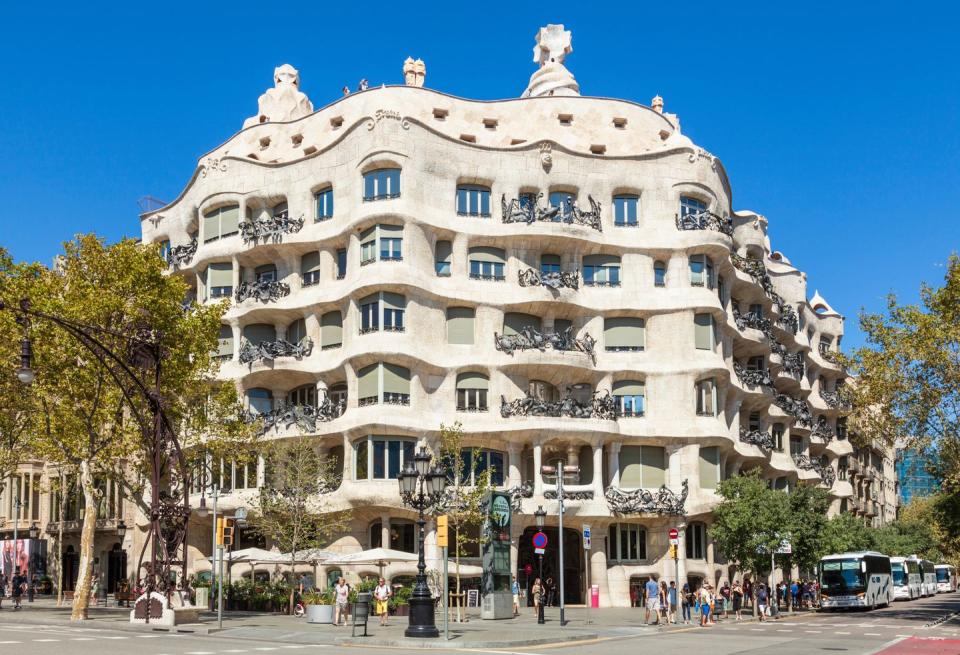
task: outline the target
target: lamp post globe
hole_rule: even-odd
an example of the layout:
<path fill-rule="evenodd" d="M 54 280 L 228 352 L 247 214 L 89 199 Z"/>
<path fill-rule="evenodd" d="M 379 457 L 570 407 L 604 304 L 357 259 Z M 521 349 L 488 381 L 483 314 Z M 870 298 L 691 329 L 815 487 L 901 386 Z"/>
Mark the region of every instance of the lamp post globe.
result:
<path fill-rule="evenodd" d="M 542 530 L 545 522 L 546 510 L 545 511 L 541 504 L 534 513 L 536 523 L 538 530 Z"/>
<path fill-rule="evenodd" d="M 117 535 L 121 542 L 122 542 L 125 536 L 127 529 L 127 527 L 124 520 L 120 519 L 117 525 L 116 530 Z"/>

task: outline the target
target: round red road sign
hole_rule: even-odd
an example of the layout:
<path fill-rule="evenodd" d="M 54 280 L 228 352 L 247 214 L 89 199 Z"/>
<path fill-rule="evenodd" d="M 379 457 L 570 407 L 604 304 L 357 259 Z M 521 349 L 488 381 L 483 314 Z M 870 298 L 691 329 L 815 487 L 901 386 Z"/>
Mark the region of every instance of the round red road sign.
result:
<path fill-rule="evenodd" d="M 526 564 L 524 568 L 524 571 L 527 576 L 532 575 L 533 571 L 533 567 L 532 564 Z"/>
<path fill-rule="evenodd" d="M 669 532 L 669 538 L 672 539 L 678 539 L 679 535 L 679 531 L 675 528 L 671 528 Z"/>
<path fill-rule="evenodd" d="M 532 542 L 534 548 L 546 548 L 548 540 L 546 534 L 542 532 L 538 532 L 533 535 Z"/>

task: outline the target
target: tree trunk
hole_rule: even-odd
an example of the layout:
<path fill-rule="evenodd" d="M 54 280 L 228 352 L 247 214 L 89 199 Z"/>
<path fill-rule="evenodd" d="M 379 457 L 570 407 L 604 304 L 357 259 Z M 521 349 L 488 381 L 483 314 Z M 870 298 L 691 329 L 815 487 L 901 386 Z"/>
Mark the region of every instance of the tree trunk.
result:
<path fill-rule="evenodd" d="M 58 531 L 57 554 L 58 586 L 58 590 L 57 607 L 61 607 L 63 603 L 64 569 L 63 564 L 63 532 L 66 510 L 66 479 L 61 470 L 59 486 L 60 491 L 59 496 L 59 506 L 58 510 L 59 520 Z"/>
<path fill-rule="evenodd" d="M 97 494 L 89 461 L 81 460 L 79 468 L 79 482 L 84 495 L 85 505 L 81 535 L 79 569 L 78 579 L 75 591 L 71 617 L 71 621 L 82 621 L 88 619 L 89 596 L 91 589 L 93 572 L 94 544 L 97 516 Z"/>

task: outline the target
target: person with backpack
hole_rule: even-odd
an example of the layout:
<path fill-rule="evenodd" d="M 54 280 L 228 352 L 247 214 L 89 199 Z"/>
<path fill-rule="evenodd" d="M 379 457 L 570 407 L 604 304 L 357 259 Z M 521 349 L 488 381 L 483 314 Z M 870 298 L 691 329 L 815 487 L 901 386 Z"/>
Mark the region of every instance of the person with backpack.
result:
<path fill-rule="evenodd" d="M 26 581 L 24 576 L 22 576 L 18 568 L 15 572 L 11 582 L 11 593 L 13 600 L 15 610 L 21 609 L 21 600 L 23 592 L 26 586 Z"/>
<path fill-rule="evenodd" d="M 768 593 L 765 584 L 761 583 L 760 582 L 757 593 L 757 600 L 759 620 L 760 622 L 764 622 L 764 617 L 768 607 Z"/>
<path fill-rule="evenodd" d="M 694 595 L 690 587 L 689 583 L 684 583 L 681 593 L 681 606 L 683 623 L 687 625 L 691 624 L 691 609 L 694 603 Z"/>

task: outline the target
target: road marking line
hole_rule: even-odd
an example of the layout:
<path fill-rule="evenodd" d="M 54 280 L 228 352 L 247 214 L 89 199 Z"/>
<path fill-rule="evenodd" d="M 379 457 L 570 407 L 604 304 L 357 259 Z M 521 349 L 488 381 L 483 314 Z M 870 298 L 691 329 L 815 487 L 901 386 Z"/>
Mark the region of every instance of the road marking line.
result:
<path fill-rule="evenodd" d="M 849 632 L 837 631 L 836 630 L 834 634 L 843 635 L 848 635 L 851 633 Z"/>
<path fill-rule="evenodd" d="M 749 630 L 754 631 L 764 631 L 764 629 L 762 628 L 752 628 Z"/>
<path fill-rule="evenodd" d="M 806 630 L 803 632 L 810 633 L 814 633 L 818 634 L 822 632 L 821 630 Z"/>
<path fill-rule="evenodd" d="M 102 636 L 101 638 L 105 639 L 116 640 L 124 640 L 130 638 L 126 636 Z"/>
<path fill-rule="evenodd" d="M 793 630 L 787 629 L 778 629 L 775 631 L 780 632 L 787 632 L 785 633 L 793 632 Z"/>
<path fill-rule="evenodd" d="M 216 654 L 212 651 L 189 651 L 185 653 L 183 654 L 185 655 L 214 655 Z"/>
<path fill-rule="evenodd" d="M 46 638 L 42 639 L 35 639 L 31 641 L 38 642 L 58 642 L 59 640 L 60 639 L 55 639 Z"/>
<path fill-rule="evenodd" d="M 11 640 L 7 640 L 5 641 L 0 641 L 0 644 L 18 644 L 23 642 Z"/>
<path fill-rule="evenodd" d="M 882 636 L 882 634 L 880 633 L 864 633 L 864 636 Z"/>
<path fill-rule="evenodd" d="M 94 641 L 95 639 L 91 637 L 81 637 L 77 638 L 73 638 L 72 641 Z"/>
<path fill-rule="evenodd" d="M 137 638 L 142 638 L 147 639 L 154 638 L 158 638 L 161 636 L 159 635 L 137 635 Z"/>
<path fill-rule="evenodd" d="M 273 651 L 278 649 L 275 647 L 257 647 L 259 648 L 254 648 L 255 651 Z"/>

